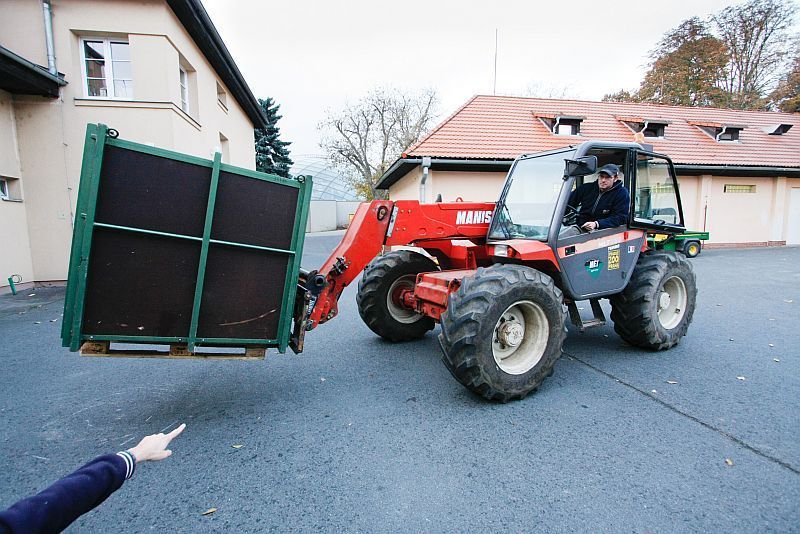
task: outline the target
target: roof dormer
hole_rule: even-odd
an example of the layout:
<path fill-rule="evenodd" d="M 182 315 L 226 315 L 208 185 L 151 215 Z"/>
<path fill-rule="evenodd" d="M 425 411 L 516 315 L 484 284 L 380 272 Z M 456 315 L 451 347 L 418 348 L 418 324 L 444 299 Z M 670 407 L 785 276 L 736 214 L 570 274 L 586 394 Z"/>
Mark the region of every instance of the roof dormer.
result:
<path fill-rule="evenodd" d="M 641 133 L 645 138 L 664 138 L 666 127 L 670 124 L 669 120 L 663 119 L 636 117 L 619 117 L 615 117 L 624 124 L 635 134 Z"/>
<path fill-rule="evenodd" d="M 793 124 L 776 124 L 778 125 L 773 125 L 763 128 L 763 131 L 769 135 L 782 135 L 788 132 L 792 128 Z"/>
<path fill-rule="evenodd" d="M 534 116 L 540 120 L 550 132 L 556 135 L 579 136 L 581 123 L 586 118 L 582 116 L 558 114 L 552 114 L 534 113 Z"/>
<path fill-rule="evenodd" d="M 716 123 L 711 122 L 686 121 L 691 125 L 695 126 L 718 142 L 738 142 L 741 130 L 745 129 L 745 125 Z"/>

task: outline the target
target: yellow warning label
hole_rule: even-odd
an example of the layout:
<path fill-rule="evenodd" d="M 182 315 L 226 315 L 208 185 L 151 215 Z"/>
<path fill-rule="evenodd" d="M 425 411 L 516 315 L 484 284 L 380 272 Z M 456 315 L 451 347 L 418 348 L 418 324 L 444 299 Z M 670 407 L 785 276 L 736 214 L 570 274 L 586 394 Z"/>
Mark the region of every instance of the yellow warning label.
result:
<path fill-rule="evenodd" d="M 608 270 L 616 270 L 620 269 L 620 250 L 618 246 L 616 248 L 608 250 Z"/>

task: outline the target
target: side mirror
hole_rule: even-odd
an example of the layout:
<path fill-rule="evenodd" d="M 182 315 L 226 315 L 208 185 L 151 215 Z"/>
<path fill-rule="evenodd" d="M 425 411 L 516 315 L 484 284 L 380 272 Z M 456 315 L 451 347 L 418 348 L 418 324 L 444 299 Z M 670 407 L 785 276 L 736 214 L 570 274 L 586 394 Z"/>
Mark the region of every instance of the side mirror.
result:
<path fill-rule="evenodd" d="M 595 173 L 597 168 L 597 156 L 585 156 L 574 160 L 565 159 L 566 165 L 564 174 L 565 178 L 590 175 Z"/>

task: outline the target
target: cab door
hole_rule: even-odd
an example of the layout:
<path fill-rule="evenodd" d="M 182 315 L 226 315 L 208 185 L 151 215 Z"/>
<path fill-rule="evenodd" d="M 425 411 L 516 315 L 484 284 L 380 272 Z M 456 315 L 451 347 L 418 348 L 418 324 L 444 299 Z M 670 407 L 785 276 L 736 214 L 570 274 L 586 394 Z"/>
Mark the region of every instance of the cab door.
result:
<path fill-rule="evenodd" d="M 677 179 L 672 161 L 665 156 L 641 150 L 637 150 L 632 152 L 635 160 L 630 167 L 634 169 L 631 184 L 631 208 L 629 223 L 630 228 L 639 228 L 647 231 L 670 234 L 681 233 L 685 231 L 685 226 Z"/>

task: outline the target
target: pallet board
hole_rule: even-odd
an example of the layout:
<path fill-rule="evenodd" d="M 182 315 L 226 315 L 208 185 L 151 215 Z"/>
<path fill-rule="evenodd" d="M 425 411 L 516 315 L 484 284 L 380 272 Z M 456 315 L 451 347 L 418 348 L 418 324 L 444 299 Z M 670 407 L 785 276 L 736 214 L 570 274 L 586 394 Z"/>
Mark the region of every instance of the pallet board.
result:
<path fill-rule="evenodd" d="M 106 346 L 106 355 L 142 355 L 148 351 L 113 351 L 109 343 L 157 344 L 186 347 L 186 351 L 149 351 L 150 356 L 191 357 L 197 347 L 245 347 L 250 356 L 272 346 L 284 353 L 289 341 L 295 295 L 311 188 L 311 178 L 289 179 L 223 164 L 218 153 L 212 161 L 118 139 L 107 126 L 90 124 L 87 128 L 62 333 L 63 344 L 76 352 L 86 343 L 95 348 L 83 354 L 100 355 L 97 346 Z M 244 357 L 235 353 L 198 355 L 202 357 Z"/>

